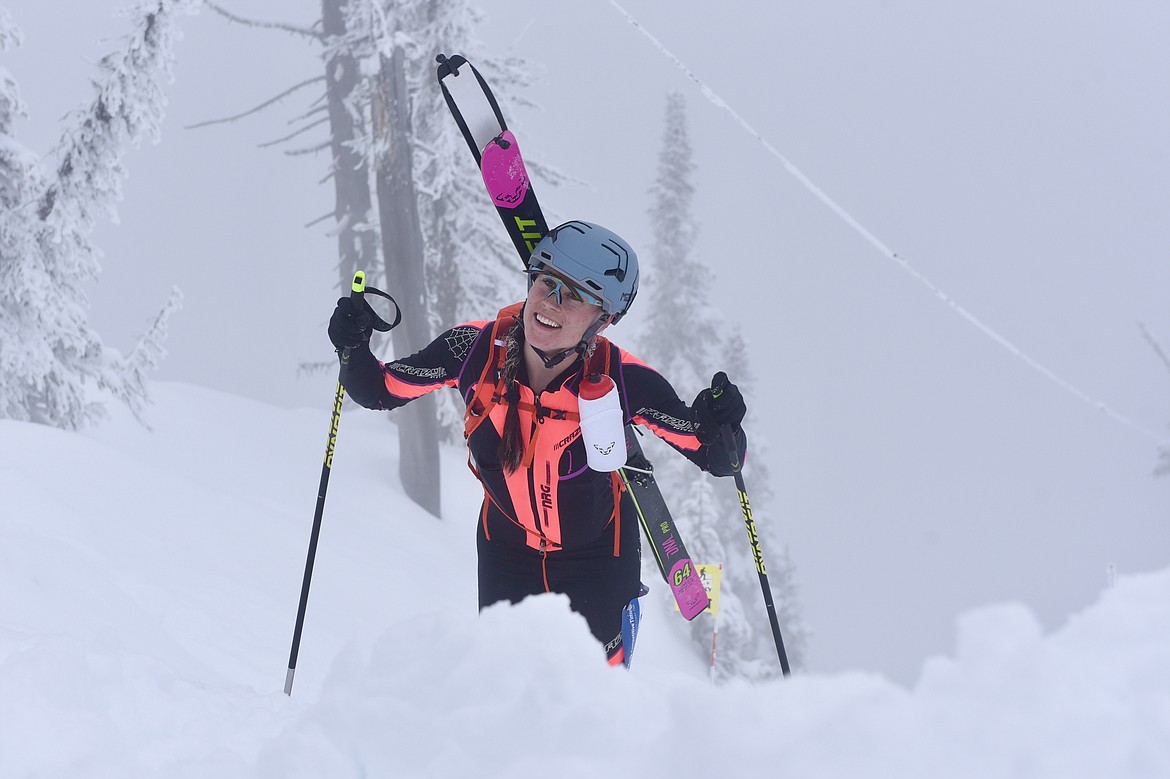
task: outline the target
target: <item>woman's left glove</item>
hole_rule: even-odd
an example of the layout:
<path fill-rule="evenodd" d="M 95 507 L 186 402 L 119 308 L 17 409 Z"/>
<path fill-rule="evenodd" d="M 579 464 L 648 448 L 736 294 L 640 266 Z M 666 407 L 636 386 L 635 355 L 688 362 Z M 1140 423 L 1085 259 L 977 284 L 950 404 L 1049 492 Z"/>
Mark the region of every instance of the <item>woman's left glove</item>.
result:
<path fill-rule="evenodd" d="M 746 414 L 746 404 L 742 394 L 736 385 L 730 382 L 726 374 L 722 371 L 715 374 L 712 379 L 711 387 L 703 390 L 697 395 L 692 405 L 698 425 L 696 435 L 703 444 L 712 444 L 719 438 L 721 426 L 730 426 L 733 431 L 737 430 Z"/>
<path fill-rule="evenodd" d="M 360 310 L 359 305 L 350 297 L 342 297 L 337 301 L 337 305 L 328 325 L 328 336 L 338 352 L 348 349 L 357 349 L 369 341 L 371 333 L 371 321 L 368 315 Z"/>

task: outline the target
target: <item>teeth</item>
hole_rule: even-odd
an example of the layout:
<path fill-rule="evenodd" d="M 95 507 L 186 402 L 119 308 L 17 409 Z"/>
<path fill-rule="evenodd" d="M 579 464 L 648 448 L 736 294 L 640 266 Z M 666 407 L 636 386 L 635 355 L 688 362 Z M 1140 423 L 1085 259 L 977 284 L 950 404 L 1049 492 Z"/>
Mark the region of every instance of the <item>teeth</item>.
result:
<path fill-rule="evenodd" d="M 546 326 L 558 328 L 561 326 L 537 313 L 534 318 L 540 323 Z"/>

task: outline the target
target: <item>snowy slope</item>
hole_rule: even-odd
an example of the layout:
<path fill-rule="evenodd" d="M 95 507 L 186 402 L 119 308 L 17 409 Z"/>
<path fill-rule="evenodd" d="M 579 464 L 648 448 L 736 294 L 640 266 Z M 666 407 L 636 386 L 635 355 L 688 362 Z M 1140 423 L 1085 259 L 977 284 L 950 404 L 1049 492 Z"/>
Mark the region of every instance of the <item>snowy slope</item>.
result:
<path fill-rule="evenodd" d="M 961 777 L 1150 777 L 1170 774 L 1170 570 L 1123 578 L 1094 605 L 1048 636 L 1025 608 L 1011 604 L 987 607 L 960 619 L 954 656 L 930 659 L 911 690 L 864 673 L 797 677 L 765 685 L 710 686 L 704 666 L 681 645 L 681 620 L 664 608 L 665 586 L 651 593 L 632 673 L 613 670 L 564 599 L 551 596 L 475 614 L 474 529 L 479 494 L 456 448 L 444 452 L 444 522 L 410 507 L 396 489 L 396 432 L 378 415 L 355 408 L 343 417 L 294 693 L 281 693 L 328 420 L 328 397 L 318 410 L 287 411 L 188 385 L 156 384 L 150 432 L 123 417 L 81 435 L 0 420 L 0 777 L 278 777 L 703 775 Z"/>

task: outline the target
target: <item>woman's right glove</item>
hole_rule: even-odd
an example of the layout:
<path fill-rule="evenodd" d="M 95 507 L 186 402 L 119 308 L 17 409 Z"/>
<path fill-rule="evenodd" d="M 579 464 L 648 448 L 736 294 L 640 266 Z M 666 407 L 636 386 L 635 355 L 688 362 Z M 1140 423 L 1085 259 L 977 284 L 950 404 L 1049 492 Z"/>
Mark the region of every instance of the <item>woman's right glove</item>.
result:
<path fill-rule="evenodd" d="M 328 329 L 328 337 L 339 353 L 347 349 L 354 349 L 368 343 L 371 333 L 371 320 L 368 314 L 362 311 L 351 297 L 343 297 L 338 300 L 336 308 L 329 322 Z"/>

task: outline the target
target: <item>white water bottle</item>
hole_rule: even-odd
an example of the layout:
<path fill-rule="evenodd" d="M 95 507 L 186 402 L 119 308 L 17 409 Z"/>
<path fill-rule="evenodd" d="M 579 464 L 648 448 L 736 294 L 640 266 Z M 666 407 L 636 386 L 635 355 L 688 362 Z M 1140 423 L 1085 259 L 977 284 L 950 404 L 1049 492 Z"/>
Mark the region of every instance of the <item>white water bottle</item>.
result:
<path fill-rule="evenodd" d="M 582 380 L 579 390 L 579 403 L 580 425 L 587 454 L 587 462 L 591 469 L 603 472 L 612 472 L 625 465 L 627 455 L 622 411 L 616 385 L 608 375 L 596 374 Z"/>

